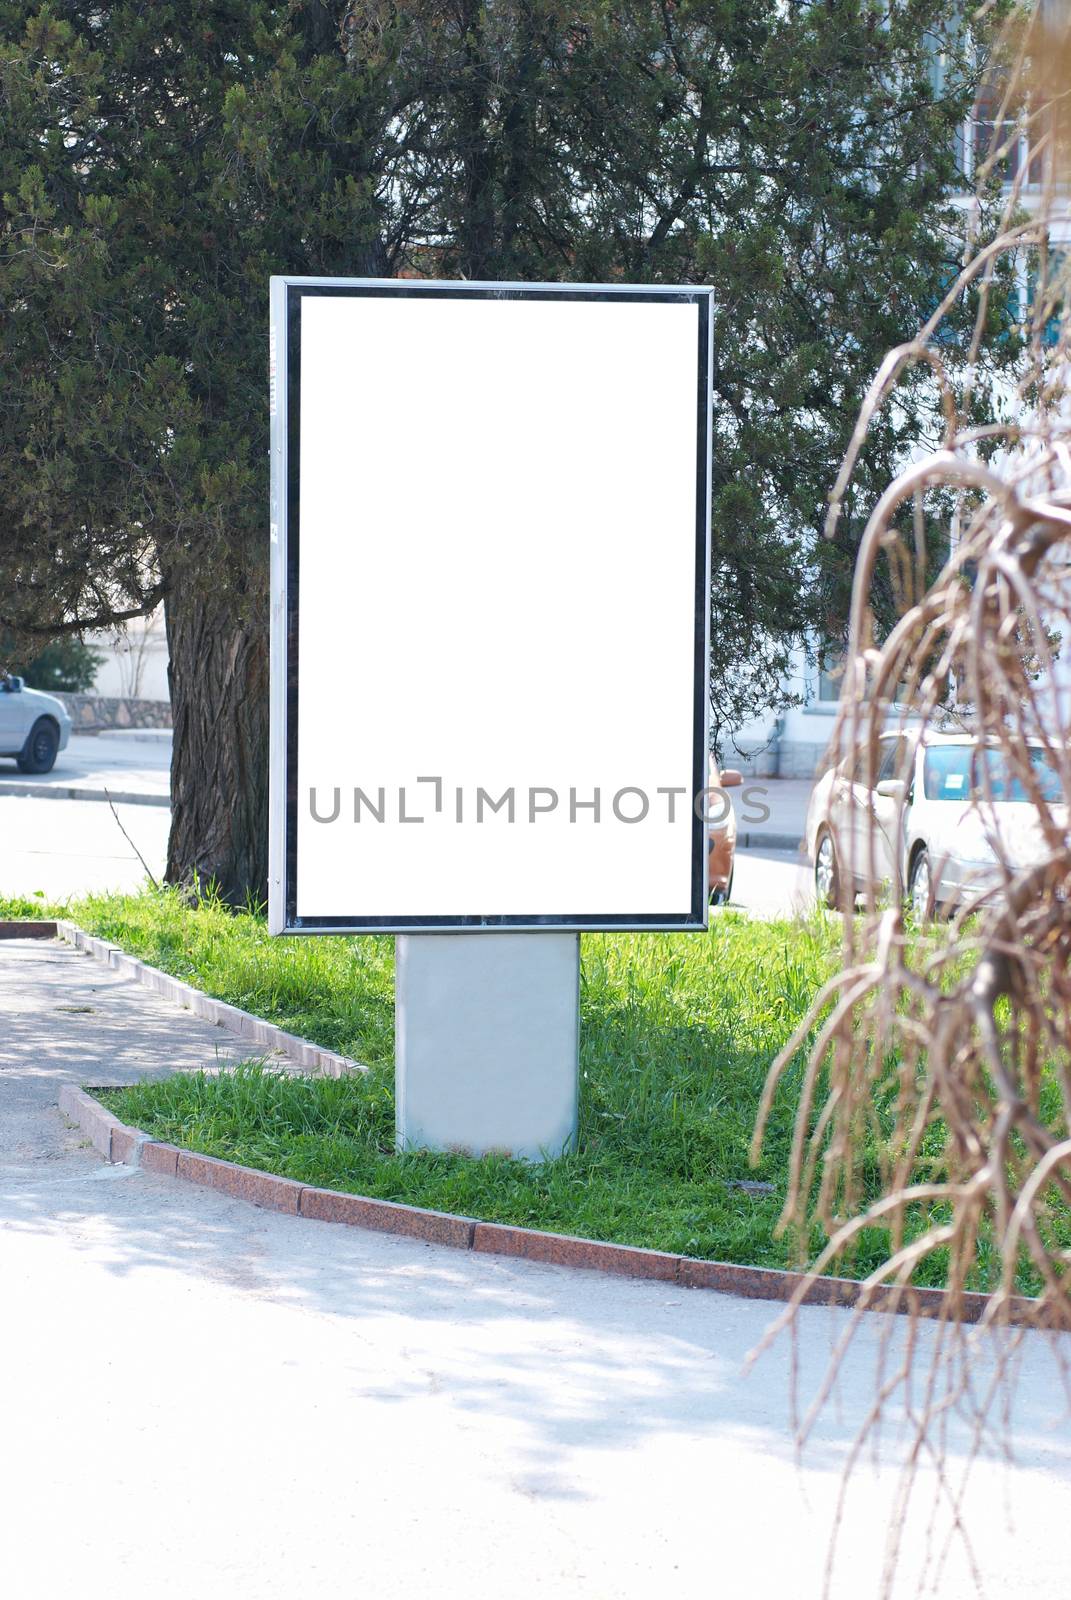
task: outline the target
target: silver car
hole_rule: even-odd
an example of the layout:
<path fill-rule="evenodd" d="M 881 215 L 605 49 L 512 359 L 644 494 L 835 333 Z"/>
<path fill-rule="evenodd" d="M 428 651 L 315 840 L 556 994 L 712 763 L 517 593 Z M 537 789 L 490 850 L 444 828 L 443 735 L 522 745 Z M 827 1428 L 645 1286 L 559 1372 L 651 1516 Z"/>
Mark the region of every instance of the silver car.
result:
<path fill-rule="evenodd" d="M 61 702 L 49 694 L 26 687 L 19 676 L 0 677 L 0 756 L 14 757 L 20 770 L 28 774 L 44 774 L 52 769 L 58 753 L 67 746 L 71 730 L 71 719 Z"/>
<path fill-rule="evenodd" d="M 904 732 L 882 736 L 879 761 L 872 785 L 866 781 L 867 763 L 865 752 L 828 770 L 815 786 L 808 812 L 805 835 L 820 905 L 841 907 L 858 894 L 876 892 L 890 884 L 905 886 L 916 915 L 924 918 L 971 895 L 998 888 L 1003 880 L 995 847 L 1015 869 L 1031 865 L 1048 853 L 1038 814 L 1020 779 L 1010 772 L 998 748 L 981 746 L 968 735 L 929 735 L 920 743 Z M 1030 752 L 1040 792 L 1061 827 L 1066 827 L 1067 813 L 1063 788 L 1046 749 L 1038 743 Z"/>

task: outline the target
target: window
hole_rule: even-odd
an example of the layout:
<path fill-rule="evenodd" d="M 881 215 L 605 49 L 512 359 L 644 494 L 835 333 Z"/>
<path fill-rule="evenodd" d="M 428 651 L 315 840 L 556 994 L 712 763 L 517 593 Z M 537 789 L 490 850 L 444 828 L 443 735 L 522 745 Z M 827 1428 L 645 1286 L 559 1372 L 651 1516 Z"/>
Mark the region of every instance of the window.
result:
<path fill-rule="evenodd" d="M 1042 132 L 1041 119 L 1037 116 L 1026 126 L 1026 109 L 1012 102 L 1004 106 L 1005 88 L 1003 84 L 987 83 L 981 88 L 968 125 L 963 164 L 965 177 L 973 180 L 982 164 L 999 150 L 1004 152 L 994 165 L 994 173 L 1007 187 L 1019 180 L 1023 185 L 1038 186 L 1043 181 L 1042 158 L 1032 152 L 1031 133 L 1036 144 Z"/>
<path fill-rule="evenodd" d="M 982 752 L 974 745 L 946 745 L 933 747 L 926 752 L 924 767 L 924 789 L 927 800 L 949 800 L 965 802 L 970 798 L 985 799 L 990 796 L 993 801 L 1027 802 L 1032 798 L 1023 782 L 1009 767 L 1002 753 L 994 748 Z M 1049 804 L 1060 804 L 1064 798 L 1060 779 L 1046 750 L 1039 748 L 1030 751 L 1031 766 L 1042 798 Z M 987 771 L 983 772 L 981 763 L 984 759 Z"/>
<path fill-rule="evenodd" d="M 845 664 L 844 650 L 839 646 L 826 645 L 820 649 L 818 656 L 817 701 L 822 704 L 837 704 L 840 698 Z"/>
<path fill-rule="evenodd" d="M 852 783 L 864 787 L 875 787 L 880 781 L 904 775 L 902 760 L 906 761 L 906 741 L 902 735 L 886 735 L 880 739 L 875 758 L 877 763 L 876 774 L 871 758 L 870 747 L 864 747 L 857 752 L 851 765 Z"/>
<path fill-rule="evenodd" d="M 1045 317 L 1041 333 L 1042 344 L 1050 347 L 1055 345 L 1059 339 L 1068 265 L 1067 250 L 1054 248 L 1049 250 L 1046 272 L 1047 285 L 1043 304 L 1039 303 L 1039 260 L 1037 251 L 1030 251 L 1025 273 L 1020 281 L 1019 296 L 1019 311 L 1024 333 L 1029 333 L 1035 318 Z"/>
<path fill-rule="evenodd" d="M 906 742 L 902 736 L 895 736 L 883 741 L 884 750 L 877 775 L 877 782 L 904 776 L 903 767 L 906 760 Z"/>

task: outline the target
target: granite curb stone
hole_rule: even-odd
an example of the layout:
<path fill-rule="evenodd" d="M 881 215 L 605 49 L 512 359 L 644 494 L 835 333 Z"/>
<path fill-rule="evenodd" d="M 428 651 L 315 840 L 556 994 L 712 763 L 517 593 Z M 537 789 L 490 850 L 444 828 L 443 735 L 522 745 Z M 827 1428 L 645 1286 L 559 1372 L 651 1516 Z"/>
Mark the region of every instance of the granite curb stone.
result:
<path fill-rule="evenodd" d="M 149 1135 L 121 1123 L 82 1087 L 64 1084 L 59 1095 L 59 1109 L 86 1132 L 95 1148 L 110 1161 L 127 1160 L 149 1171 L 183 1178 L 262 1207 L 302 1217 L 397 1234 L 426 1242 L 572 1268 L 592 1270 L 743 1297 L 783 1303 L 792 1299 L 804 1280 L 799 1272 L 701 1260 L 668 1253 L 493 1223 L 309 1185 L 153 1140 Z M 909 1288 L 901 1294 L 879 1288 L 864 1307 L 865 1286 L 859 1281 L 822 1277 L 807 1287 L 804 1304 L 937 1316 L 946 1303 L 946 1291 L 935 1288 Z M 979 1322 L 992 1302 L 986 1294 L 970 1292 L 962 1296 L 963 1321 Z M 1024 1296 L 1010 1301 L 1008 1320 L 1013 1326 L 1028 1323 L 1033 1302 Z"/>
<path fill-rule="evenodd" d="M 108 1161 L 112 1162 L 112 1130 L 133 1133 L 137 1131 L 128 1128 L 99 1102 L 76 1085 L 66 1084 L 60 1087 L 58 1098 L 59 1110 L 72 1121 L 78 1124 L 96 1150 Z"/>
<path fill-rule="evenodd" d="M 151 1140 L 150 1136 L 120 1123 L 114 1123 L 111 1130 L 110 1151 L 110 1159 L 111 1163 L 140 1167 L 142 1163 L 142 1153 Z"/>
<path fill-rule="evenodd" d="M 229 1030 L 268 1051 L 277 1051 L 305 1070 L 325 1076 L 335 1077 L 368 1070 L 364 1065 L 292 1034 L 231 1004 L 214 998 L 186 983 L 129 955 L 113 944 L 88 934 L 71 922 L 60 920 L 54 925 L 59 937 L 118 972 L 125 974 L 161 996 L 183 1007 L 199 1018 Z"/>
<path fill-rule="evenodd" d="M 795 851 L 801 849 L 805 842 L 803 835 L 799 833 L 771 832 L 754 832 L 745 831 L 737 833 L 736 849 L 750 850 Z"/>
<path fill-rule="evenodd" d="M 302 1189 L 300 1197 L 300 1214 L 306 1217 L 403 1235 L 424 1241 L 464 1249 L 472 1248 L 474 1229 L 478 1226 L 472 1219 L 359 1195 L 309 1186 Z"/>
<path fill-rule="evenodd" d="M 290 1179 L 195 1152 L 179 1149 L 177 1153 L 176 1176 L 264 1208 L 293 1215 L 297 1215 L 303 1186 Z"/>
<path fill-rule="evenodd" d="M 520 1257 L 524 1259 L 574 1267 L 584 1267 L 625 1276 L 673 1282 L 677 1281 L 681 1258 L 665 1252 L 596 1241 L 528 1229 L 513 1225 L 477 1222 L 472 1249 L 485 1253 Z"/>
<path fill-rule="evenodd" d="M 142 1148 L 140 1165 L 145 1170 L 171 1177 L 177 1176 L 177 1163 L 180 1152 L 177 1146 L 151 1140 Z"/>
<path fill-rule="evenodd" d="M 49 798 L 103 802 L 115 804 L 153 806 L 170 808 L 171 802 L 169 795 L 137 791 L 112 790 L 77 784 L 66 785 L 2 779 L 0 783 L 0 797 L 9 796 L 28 798 Z"/>

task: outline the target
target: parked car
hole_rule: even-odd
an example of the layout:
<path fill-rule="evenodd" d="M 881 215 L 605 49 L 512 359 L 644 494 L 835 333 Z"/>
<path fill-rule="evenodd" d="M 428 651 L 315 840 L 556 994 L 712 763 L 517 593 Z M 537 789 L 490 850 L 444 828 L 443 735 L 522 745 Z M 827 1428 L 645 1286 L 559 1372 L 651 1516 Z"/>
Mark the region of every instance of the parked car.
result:
<path fill-rule="evenodd" d="M 21 771 L 28 774 L 44 774 L 52 769 L 58 753 L 67 746 L 71 730 L 71 719 L 61 702 L 51 695 L 26 687 L 19 676 L 0 677 L 0 757 L 14 757 Z"/>
<path fill-rule="evenodd" d="M 867 782 L 867 754 L 843 761 L 822 775 L 812 794 L 806 824 L 806 844 L 814 868 L 816 896 L 824 906 L 841 907 L 856 896 L 892 883 L 904 887 L 917 917 L 927 917 L 955 905 L 966 895 L 998 888 L 1003 879 L 992 842 L 995 837 L 1009 862 L 1019 868 L 1043 857 L 1046 849 L 1037 811 L 1020 779 L 1010 772 L 999 748 L 982 746 L 969 735 L 930 735 L 918 742 L 903 732 L 884 735 L 872 785 Z M 1039 743 L 1030 754 L 1041 794 L 1065 822 L 1064 792 L 1048 751 Z"/>
<path fill-rule="evenodd" d="M 708 897 L 711 905 L 723 904 L 729 900 L 732 890 L 737 832 L 735 815 L 729 796 L 709 796 L 708 813 L 709 822 L 708 843 Z M 711 789 L 724 790 L 742 785 L 742 774 L 736 769 L 719 769 L 712 763 L 709 770 L 709 784 Z"/>

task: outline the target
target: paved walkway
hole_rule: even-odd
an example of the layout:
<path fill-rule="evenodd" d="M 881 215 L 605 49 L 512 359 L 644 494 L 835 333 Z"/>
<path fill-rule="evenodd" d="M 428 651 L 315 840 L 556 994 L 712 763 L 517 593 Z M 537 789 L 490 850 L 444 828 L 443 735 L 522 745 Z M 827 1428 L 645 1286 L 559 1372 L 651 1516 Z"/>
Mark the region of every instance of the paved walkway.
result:
<path fill-rule="evenodd" d="M 741 1365 L 773 1313 L 768 1305 L 473 1255 L 258 1211 L 238 1201 L 130 1169 L 104 1167 L 55 1110 L 60 1082 L 129 1079 L 243 1053 L 235 1041 L 63 945 L 0 942 L 0 1282 L 3 1286 L 0 1487 L 5 1592 L 18 1600 L 88 1595 L 235 1600 L 446 1597 L 459 1600 L 662 1600 L 816 1600 L 839 1467 L 869 1397 L 880 1320 L 869 1321 L 841 1395 L 798 1471 L 787 1425 L 788 1348 L 776 1348 L 744 1379 Z M 1059 1534 L 1071 1503 L 1071 1461 L 1060 1393 L 1046 1349 L 1032 1345 L 1023 1367 L 1015 1470 L 977 1466 L 965 1504 L 994 1600 L 1067 1593 L 1066 1555 Z M 856 1473 L 836 1599 L 873 1597 L 896 1477 L 863 1464 Z M 845 1314 L 816 1308 L 805 1313 L 800 1355 L 806 1382 L 816 1382 Z M 939 1585 L 942 1600 L 974 1594 L 956 1553 Z M 915 1600 L 921 1538 L 914 1538 L 897 1595 Z"/>

